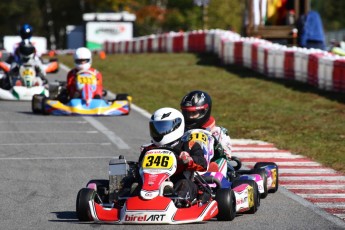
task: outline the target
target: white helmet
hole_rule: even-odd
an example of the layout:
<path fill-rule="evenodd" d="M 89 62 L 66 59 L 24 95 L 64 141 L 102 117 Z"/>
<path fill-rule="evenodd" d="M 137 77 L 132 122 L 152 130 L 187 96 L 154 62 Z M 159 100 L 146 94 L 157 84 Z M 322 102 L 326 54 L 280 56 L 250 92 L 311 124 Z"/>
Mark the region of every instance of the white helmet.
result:
<path fill-rule="evenodd" d="M 159 147 L 172 143 L 183 136 L 185 127 L 184 118 L 181 112 L 173 108 L 161 108 L 154 112 L 151 117 L 149 122 L 150 132 L 151 139 L 153 143 Z"/>
<path fill-rule="evenodd" d="M 92 56 L 91 51 L 87 48 L 83 47 L 76 49 L 74 56 L 75 67 L 80 70 L 88 70 L 91 66 L 92 60 Z"/>

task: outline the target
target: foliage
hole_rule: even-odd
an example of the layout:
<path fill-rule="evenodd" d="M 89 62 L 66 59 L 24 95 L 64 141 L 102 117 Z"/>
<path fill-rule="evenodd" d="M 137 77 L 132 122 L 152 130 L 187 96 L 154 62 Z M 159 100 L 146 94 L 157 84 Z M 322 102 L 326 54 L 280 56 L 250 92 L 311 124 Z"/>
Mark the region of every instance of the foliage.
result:
<path fill-rule="evenodd" d="M 203 9 L 195 5 L 192 0 L 81 0 L 77 1 L 65 0 L 54 1 L 52 0 L 14 0 L 10 1 L 0 1 L 0 8 L 2 14 L 0 14 L 0 37 L 7 35 L 17 35 L 21 24 L 28 23 L 34 27 L 34 35 L 50 38 L 52 32 L 55 38 L 58 48 L 63 48 L 65 44 L 65 31 L 67 25 L 83 25 L 82 14 L 89 12 L 110 12 L 127 11 L 136 14 L 137 18 L 134 29 L 135 36 L 141 36 L 149 34 L 183 30 L 185 31 L 203 29 Z M 222 29 L 235 28 L 237 31 L 241 26 L 243 5 L 242 0 L 211 0 L 210 4 L 207 8 L 208 12 L 208 28 L 222 28 Z M 51 10 L 49 11 L 47 6 L 51 6 Z"/>
<path fill-rule="evenodd" d="M 343 29 L 345 26 L 345 17 L 344 13 L 345 5 L 345 1 L 334 0 L 322 1 L 318 1 L 314 0 L 312 3 L 313 10 L 314 9 L 319 12 L 321 16 L 326 30 L 336 30 Z"/>

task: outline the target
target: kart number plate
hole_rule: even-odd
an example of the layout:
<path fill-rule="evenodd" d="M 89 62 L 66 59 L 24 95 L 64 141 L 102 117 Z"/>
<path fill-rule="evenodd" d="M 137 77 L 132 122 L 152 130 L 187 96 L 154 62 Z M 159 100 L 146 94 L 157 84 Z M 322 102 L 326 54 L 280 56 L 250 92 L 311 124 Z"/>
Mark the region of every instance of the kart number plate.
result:
<path fill-rule="evenodd" d="M 86 75 L 88 76 L 82 75 L 77 75 L 77 82 L 78 84 L 82 84 L 83 86 L 83 84 L 94 85 L 96 84 L 96 79 L 95 75 Z"/>
<path fill-rule="evenodd" d="M 189 141 L 201 142 L 202 143 L 206 145 L 208 144 L 208 138 L 206 134 L 201 132 L 194 132 L 196 133 L 191 133 L 189 137 Z"/>
<path fill-rule="evenodd" d="M 173 156 L 165 154 L 149 154 L 145 155 L 142 165 L 142 168 L 145 169 L 168 169 L 172 167 L 174 160 Z"/>

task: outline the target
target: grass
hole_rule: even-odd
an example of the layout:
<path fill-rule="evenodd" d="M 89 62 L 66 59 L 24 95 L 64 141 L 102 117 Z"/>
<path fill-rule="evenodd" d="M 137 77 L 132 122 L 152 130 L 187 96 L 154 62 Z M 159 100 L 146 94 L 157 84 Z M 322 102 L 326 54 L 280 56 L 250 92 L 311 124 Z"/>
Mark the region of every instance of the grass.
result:
<path fill-rule="evenodd" d="M 150 112 L 166 106 L 178 108 L 182 97 L 191 90 L 199 89 L 204 90 L 210 94 L 213 100 L 213 108 L 212 112 L 218 124 L 228 128 L 231 138 L 247 138 L 265 141 L 273 143 L 280 149 L 286 149 L 296 154 L 301 154 L 332 168 L 345 173 L 345 93 L 338 93 L 324 92 L 314 87 L 295 81 L 269 78 L 248 69 L 234 65 L 222 66 L 218 58 L 212 54 L 143 54 L 109 55 L 105 60 L 101 60 L 95 55 L 93 65 L 103 73 L 104 87 L 116 93 L 128 93 L 134 97 L 132 102 Z M 61 56 L 58 60 L 72 67 L 72 56 Z"/>

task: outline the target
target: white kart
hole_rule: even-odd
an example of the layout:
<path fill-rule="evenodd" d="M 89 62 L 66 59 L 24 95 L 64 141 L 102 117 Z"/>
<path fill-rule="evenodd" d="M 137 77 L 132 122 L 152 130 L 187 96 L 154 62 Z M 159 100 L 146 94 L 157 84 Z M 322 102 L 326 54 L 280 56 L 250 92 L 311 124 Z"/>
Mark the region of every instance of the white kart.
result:
<path fill-rule="evenodd" d="M 34 66 L 30 65 L 22 65 L 19 69 L 19 76 L 10 79 L 11 83 L 12 87 L 9 89 L 0 88 L 0 100 L 16 100 L 31 101 L 34 94 L 42 94 L 49 98 L 49 90 L 47 86 L 45 86 L 41 78 L 36 76 L 36 72 Z"/>

